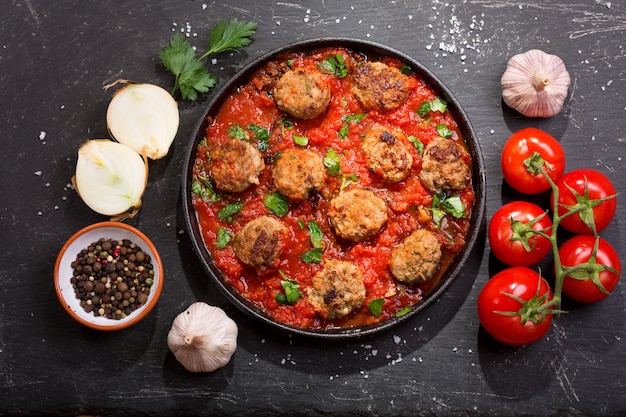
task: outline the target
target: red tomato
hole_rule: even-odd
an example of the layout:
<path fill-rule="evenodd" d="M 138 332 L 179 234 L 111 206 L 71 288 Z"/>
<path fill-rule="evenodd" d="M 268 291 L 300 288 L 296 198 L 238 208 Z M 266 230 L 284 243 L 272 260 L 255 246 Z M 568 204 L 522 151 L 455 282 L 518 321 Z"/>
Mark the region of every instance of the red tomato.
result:
<path fill-rule="evenodd" d="M 542 260 L 551 250 L 551 241 L 545 237 L 532 232 L 542 230 L 547 234 L 551 234 L 552 220 L 542 208 L 532 203 L 523 201 L 517 201 L 506 204 L 496 211 L 490 221 L 488 231 L 488 237 L 492 252 L 499 260 L 511 266 L 531 266 Z"/>
<path fill-rule="evenodd" d="M 583 204 L 588 207 L 580 213 L 568 216 L 560 222 L 564 229 L 577 234 L 594 234 L 594 224 L 596 233 L 602 230 L 612 221 L 616 208 L 616 192 L 613 184 L 609 178 L 599 171 L 591 169 L 578 169 L 566 173 L 557 183 L 559 195 L 558 202 L 558 215 L 562 216 L 568 212 L 568 207 L 578 204 Z M 550 198 L 553 211 L 554 209 L 554 199 Z"/>
<path fill-rule="evenodd" d="M 551 187 L 549 182 L 539 171 L 527 166 L 527 161 L 537 161 L 545 170 L 555 183 L 563 174 L 565 169 L 565 155 L 561 144 L 553 137 L 544 131 L 534 128 L 526 128 L 513 133 L 504 145 L 501 156 L 501 165 L 504 178 L 509 185 L 519 192 L 526 194 L 537 194 L 549 190 Z"/>
<path fill-rule="evenodd" d="M 573 267 L 581 264 L 588 263 L 593 266 L 591 270 L 586 269 L 574 272 L 564 278 L 562 291 L 574 300 L 587 303 L 597 302 L 605 298 L 613 291 L 620 279 L 621 273 L 621 262 L 618 254 L 614 248 L 604 239 L 590 235 L 579 235 L 568 240 L 559 248 L 559 256 L 564 267 Z"/>
<path fill-rule="evenodd" d="M 497 340 L 508 345 L 521 346 L 535 342 L 542 338 L 550 328 L 552 320 L 551 308 L 543 306 L 553 297 L 549 284 L 537 272 L 525 267 L 512 267 L 499 272 L 488 281 L 481 291 L 478 297 L 478 313 L 481 324 L 489 334 Z"/>

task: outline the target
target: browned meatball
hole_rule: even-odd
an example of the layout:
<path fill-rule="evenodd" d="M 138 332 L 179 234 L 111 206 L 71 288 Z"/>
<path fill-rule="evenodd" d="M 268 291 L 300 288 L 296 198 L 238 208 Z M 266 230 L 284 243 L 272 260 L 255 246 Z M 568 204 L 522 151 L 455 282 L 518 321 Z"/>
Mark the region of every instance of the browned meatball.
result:
<path fill-rule="evenodd" d="M 390 267 L 392 275 L 399 281 L 410 284 L 424 282 L 433 277 L 439 266 L 442 254 L 440 244 L 435 235 L 431 232 L 425 229 L 418 229 L 413 232 L 397 245 L 393 247 L 390 256 Z"/>
<path fill-rule="evenodd" d="M 383 227 L 387 220 L 387 208 L 385 202 L 372 191 L 358 188 L 352 188 L 340 192 L 336 197 L 331 200 L 328 215 L 335 233 L 340 237 L 349 241 L 356 242 L 365 240 L 375 235 Z"/>
<path fill-rule="evenodd" d="M 239 192 L 243 191 L 253 184 L 259 184 L 259 176 L 264 167 L 265 167 L 261 153 L 248 142 L 232 138 L 221 145 L 216 147 L 211 153 L 211 161 L 210 172 L 217 189 L 229 192 Z"/>
<path fill-rule="evenodd" d="M 303 119 L 312 119 L 322 114 L 326 109 L 330 102 L 331 96 L 330 88 L 323 74 L 314 70 L 294 69 L 284 73 L 277 83 L 274 89 L 274 97 L 279 108 L 295 117 Z"/>
<path fill-rule="evenodd" d="M 238 259 L 243 263 L 249 266 L 258 267 L 273 267 L 279 260 L 279 256 L 284 247 L 287 228 L 278 220 L 269 216 L 262 216 L 247 223 L 235 236 L 233 242 L 233 249 Z"/>
<path fill-rule="evenodd" d="M 365 300 L 366 292 L 361 271 L 357 266 L 350 262 L 334 260 L 325 261 L 324 268 L 313 277 L 312 284 L 307 293 L 307 299 L 317 313 L 324 319 L 334 319 L 344 317 L 362 306 Z"/>
<path fill-rule="evenodd" d="M 365 136 L 362 143 L 362 148 L 365 154 L 368 168 L 373 172 L 381 176 L 386 181 L 390 183 L 396 183 L 406 178 L 409 174 L 411 170 L 413 159 L 405 144 L 407 140 L 403 132 L 397 129 L 387 127 L 380 125 L 376 125 L 369 130 Z"/>
<path fill-rule="evenodd" d="M 466 153 L 462 147 L 454 141 L 449 139 L 439 138 L 429 143 L 425 148 L 423 154 L 422 169 L 420 173 L 420 178 L 422 182 L 427 188 L 433 192 L 440 193 L 443 191 L 460 190 L 466 187 L 471 176 L 470 168 L 464 157 Z"/>
<path fill-rule="evenodd" d="M 281 156 L 277 159 L 272 172 L 275 186 L 284 195 L 294 200 L 302 200 L 308 198 L 311 194 L 320 190 L 325 182 L 326 176 L 326 170 L 323 164 L 322 157 L 313 151 L 302 148 L 289 148 L 283 152 Z"/>
<path fill-rule="evenodd" d="M 409 86 L 409 78 L 398 69 L 381 62 L 367 62 L 363 64 L 355 67 L 353 75 L 354 83 L 352 90 L 357 99 L 365 109 L 390 110 L 395 109 L 405 102 L 410 93 Z"/>

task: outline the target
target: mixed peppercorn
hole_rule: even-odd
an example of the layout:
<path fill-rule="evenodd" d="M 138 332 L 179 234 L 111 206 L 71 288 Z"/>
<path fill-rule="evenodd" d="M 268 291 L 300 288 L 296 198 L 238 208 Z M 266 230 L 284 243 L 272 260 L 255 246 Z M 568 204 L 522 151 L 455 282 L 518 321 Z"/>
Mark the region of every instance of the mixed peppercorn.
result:
<path fill-rule="evenodd" d="M 154 281 L 154 270 L 150 256 L 134 243 L 127 239 L 119 240 L 101 238 L 78 253 L 76 259 L 72 264 L 73 274 L 71 280 L 76 296 L 80 300 L 80 304 L 86 312 L 111 319 L 119 320 L 129 315 L 147 302 L 151 287 Z"/>

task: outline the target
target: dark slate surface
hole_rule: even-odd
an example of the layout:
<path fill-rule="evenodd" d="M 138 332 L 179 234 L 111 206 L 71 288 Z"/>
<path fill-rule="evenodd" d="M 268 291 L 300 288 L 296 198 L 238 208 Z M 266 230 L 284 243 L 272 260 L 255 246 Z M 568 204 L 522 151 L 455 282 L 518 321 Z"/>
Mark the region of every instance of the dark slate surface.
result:
<path fill-rule="evenodd" d="M 500 149 L 510 133 L 527 125 L 544 129 L 561 141 L 567 153 L 568 169 L 593 166 L 612 177 L 623 195 L 626 146 L 625 2 L 600 0 L 512 2 L 498 0 L 336 1 L 281 2 L 223 1 L 87 1 L 7 0 L 0 18 L 0 164 L 2 176 L 0 275 L 0 415 L 229 415 L 532 416 L 626 416 L 625 284 L 601 304 L 585 306 L 565 303 L 570 313 L 559 318 L 545 339 L 525 348 L 509 348 L 493 342 L 480 327 L 475 310 L 480 287 L 500 268 L 484 241 L 461 279 L 436 303 L 411 322 L 374 337 L 350 342 L 313 342 L 264 328 L 227 304 L 210 283 L 191 250 L 182 215 L 180 179 L 186 144 L 211 94 L 196 103 L 181 103 L 181 128 L 170 157 L 153 164 L 141 214 L 131 222 L 149 235 L 158 247 L 166 267 L 166 283 L 157 308 L 138 326 L 114 333 L 95 332 L 74 322 L 60 307 L 52 283 L 53 263 L 63 242 L 79 228 L 105 219 L 90 211 L 70 187 L 78 146 L 84 139 L 106 137 L 105 114 L 110 95 L 101 88 L 119 77 L 171 87 L 173 81 L 159 63 L 157 52 L 178 29 L 190 33 L 190 42 L 205 51 L 210 29 L 219 19 L 240 18 L 259 23 L 254 43 L 240 53 L 221 55 L 208 67 L 222 82 L 258 55 L 291 41 L 328 36 L 346 36 L 380 42 L 413 56 L 437 74 L 457 96 L 472 120 L 485 155 L 488 183 L 488 218 L 502 203 L 520 197 L 503 184 L 499 164 Z M 573 79 L 564 113 L 547 120 L 529 120 L 503 107 L 498 81 L 510 55 L 536 47 L 562 56 Z M 229 366 L 214 373 L 198 375 L 185 372 L 167 349 L 166 336 L 174 317 L 197 299 L 221 306 L 237 321 L 240 330 L 239 347 Z M 615 220 L 602 235 L 625 254 L 625 206 L 620 204 Z"/>

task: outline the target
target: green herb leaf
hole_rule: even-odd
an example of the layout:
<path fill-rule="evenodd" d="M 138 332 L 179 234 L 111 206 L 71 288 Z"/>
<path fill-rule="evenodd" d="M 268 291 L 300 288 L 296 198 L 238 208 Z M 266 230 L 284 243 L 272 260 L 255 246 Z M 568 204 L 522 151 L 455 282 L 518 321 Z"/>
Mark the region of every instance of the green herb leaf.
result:
<path fill-rule="evenodd" d="M 250 124 L 246 127 L 254 133 L 254 136 L 257 141 L 257 147 L 259 151 L 263 152 L 267 150 L 269 146 L 269 142 L 270 134 L 269 130 L 254 124 Z"/>
<path fill-rule="evenodd" d="M 289 207 L 289 202 L 288 198 L 277 191 L 271 194 L 267 194 L 264 199 L 264 205 L 273 213 L 279 216 L 284 216 L 288 213 Z"/>
<path fill-rule="evenodd" d="M 201 197 L 202 200 L 206 202 L 213 203 L 221 200 L 221 194 L 215 192 L 210 180 L 204 177 L 199 176 L 197 180 L 196 178 L 192 183 L 191 192 Z"/>
<path fill-rule="evenodd" d="M 305 136 L 294 135 L 292 136 L 294 143 L 295 143 L 300 146 L 307 146 L 308 142 L 308 138 Z"/>
<path fill-rule="evenodd" d="M 323 232 L 319 225 L 314 221 L 309 221 L 308 225 L 310 240 L 314 248 L 323 248 Z"/>
<path fill-rule="evenodd" d="M 224 51 L 233 50 L 250 44 L 250 39 L 255 33 L 258 24 L 250 22 L 239 22 L 236 18 L 229 22 L 221 21 L 214 27 L 210 34 L 210 50 L 200 57 L 196 59 L 196 52 L 182 33 L 176 33 L 171 39 L 169 44 L 157 52 L 163 64 L 176 78 L 171 93 L 173 97 L 179 89 L 183 99 L 192 101 L 197 99 L 199 93 L 205 93 L 216 85 L 218 78 L 209 73 L 202 63 L 205 58 L 212 54 Z"/>
<path fill-rule="evenodd" d="M 216 248 L 218 249 L 222 249 L 226 247 L 231 240 L 232 239 L 232 235 L 231 234 L 227 229 L 223 228 L 219 228 L 217 233 L 216 242 Z"/>
<path fill-rule="evenodd" d="M 322 261 L 322 257 L 321 257 L 323 250 L 322 248 L 314 248 L 302 254 L 300 257 L 305 263 L 321 263 Z"/>
<path fill-rule="evenodd" d="M 284 278 L 280 283 L 283 288 L 284 293 L 278 293 L 275 298 L 276 301 L 281 304 L 286 304 L 293 305 L 297 302 L 301 295 L 298 282 L 295 280 L 289 279 L 283 272 L 279 270 L 280 275 Z"/>
<path fill-rule="evenodd" d="M 380 298 L 372 300 L 368 304 L 368 308 L 370 312 L 373 316 L 378 317 L 382 314 L 382 309 L 385 302 L 384 298 Z"/>
<path fill-rule="evenodd" d="M 237 125 L 233 125 L 229 127 L 228 131 L 228 135 L 231 137 L 241 140 L 247 140 L 247 136 L 245 131 L 241 126 Z"/>
<path fill-rule="evenodd" d="M 359 179 L 357 175 L 355 174 L 346 174 L 348 175 L 343 175 L 342 179 L 342 183 L 340 186 L 340 191 L 344 189 L 354 182 L 357 182 Z"/>
<path fill-rule="evenodd" d="M 429 112 L 433 111 L 437 111 L 441 113 L 445 112 L 447 107 L 447 103 L 443 100 L 438 97 L 433 100 L 429 101 L 423 103 L 417 111 L 417 113 L 420 117 L 424 118 Z"/>
<path fill-rule="evenodd" d="M 233 223 L 233 216 L 237 213 L 243 209 L 243 203 L 240 201 L 236 201 L 231 203 L 230 203 L 218 211 L 217 216 L 221 221 L 225 221 L 229 223 Z"/>
<path fill-rule="evenodd" d="M 411 311 L 411 307 L 409 306 L 407 306 L 402 309 L 403 310 L 398 311 L 395 315 L 396 318 L 399 318 L 404 316 L 410 312 Z"/>
<path fill-rule="evenodd" d="M 415 147 L 418 151 L 420 156 L 423 156 L 424 145 L 417 137 L 413 136 L 409 136 L 408 139 Z"/>
<path fill-rule="evenodd" d="M 350 122 L 359 123 L 365 118 L 366 114 L 364 113 L 360 113 L 358 114 L 354 114 L 343 116 L 342 119 L 344 122 L 338 133 L 339 138 L 343 139 L 343 138 L 347 137 L 349 130 Z"/>
<path fill-rule="evenodd" d="M 228 51 L 234 51 L 251 43 L 251 37 L 255 35 L 258 23 L 243 21 L 233 18 L 229 23 L 222 19 L 211 31 L 209 40 L 210 42 L 210 48 L 201 58 L 201 60 L 212 54 Z"/>
<path fill-rule="evenodd" d="M 334 75 L 340 78 L 343 78 L 347 76 L 349 71 L 345 64 L 345 60 L 342 54 L 330 55 L 326 60 L 318 62 L 318 69 L 323 72 Z"/>
<path fill-rule="evenodd" d="M 333 176 L 337 176 L 341 174 L 340 158 L 336 151 L 331 147 L 327 152 L 323 162 L 325 167 L 327 168 L 329 174 Z"/>
<path fill-rule="evenodd" d="M 444 138 L 449 138 L 453 136 L 454 132 L 447 127 L 447 125 L 443 124 L 439 124 L 435 127 L 439 135 Z"/>
<path fill-rule="evenodd" d="M 170 91 L 173 96 L 179 89 L 183 99 L 190 100 L 196 100 L 198 93 L 205 93 L 217 83 L 217 78 L 209 73 L 199 60 L 197 60 L 195 51 L 186 39 L 181 33 L 177 33 L 171 39 L 169 45 L 161 49 L 158 54 L 163 64 L 175 77 L 174 87 Z"/>
<path fill-rule="evenodd" d="M 465 206 L 461 200 L 459 196 L 451 196 L 444 200 L 442 208 L 447 213 L 457 218 L 461 218 L 465 217 Z"/>

